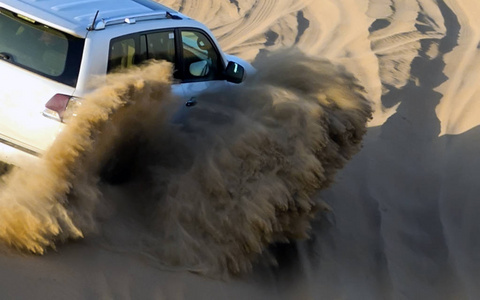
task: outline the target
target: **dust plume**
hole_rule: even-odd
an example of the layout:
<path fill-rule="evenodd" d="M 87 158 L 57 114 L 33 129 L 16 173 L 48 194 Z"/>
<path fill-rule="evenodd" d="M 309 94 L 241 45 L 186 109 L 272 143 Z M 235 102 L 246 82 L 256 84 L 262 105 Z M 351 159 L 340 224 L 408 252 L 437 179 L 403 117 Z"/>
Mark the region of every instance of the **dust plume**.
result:
<path fill-rule="evenodd" d="M 142 148 L 142 165 L 149 166 L 149 190 L 145 192 L 143 204 L 151 215 L 152 231 L 146 242 L 152 255 L 202 273 L 222 272 L 239 273 L 251 269 L 253 261 L 260 256 L 271 243 L 285 242 L 291 239 L 308 237 L 311 220 L 318 209 L 323 207 L 322 203 L 316 203 L 311 199 L 315 193 L 331 184 L 337 171 L 359 150 L 371 109 L 362 89 L 351 75 L 327 61 L 308 57 L 296 51 L 282 51 L 263 59 L 256 64 L 258 73 L 247 79 L 244 85 L 234 86 L 198 96 L 198 105 L 186 112 L 181 123 L 166 130 L 160 135 L 149 135 L 148 146 Z"/>
<path fill-rule="evenodd" d="M 103 86 L 98 87 L 96 92 L 86 97 L 77 108 L 75 115 L 70 116 L 68 124 L 41 160 L 27 168 L 13 168 L 1 178 L 0 195 L 0 240 L 5 244 L 17 249 L 42 254 L 50 247 L 54 248 L 56 242 L 84 237 L 84 231 L 92 231 L 95 227 L 95 211 L 101 195 L 97 187 L 98 179 L 96 172 L 101 154 L 96 152 L 99 144 L 109 142 L 104 135 L 102 143 L 98 141 L 100 130 L 117 110 L 133 101 L 131 97 L 155 99 L 162 96 L 162 92 L 169 94 L 171 67 L 168 63 L 151 64 L 143 69 L 120 74 L 113 74 L 107 77 Z"/>
<path fill-rule="evenodd" d="M 14 248 L 40 253 L 60 241 L 82 237 L 99 226 L 96 215 L 100 203 L 119 200 L 103 198 L 99 182 L 105 172 L 115 177 L 125 175 L 132 183 L 121 187 L 134 190 L 135 196 L 128 200 L 135 204 L 131 213 L 139 215 L 144 230 L 138 240 L 139 250 L 166 265 L 184 267 L 192 271 L 209 274 L 246 272 L 263 255 L 270 244 L 308 237 L 311 220 L 318 209 L 324 209 L 323 204 L 313 200 L 314 193 L 331 185 L 335 174 L 360 149 L 367 122 L 371 116 L 371 108 L 363 89 L 349 73 L 328 61 L 309 57 L 297 51 L 289 50 L 272 54 L 255 63 L 258 72 L 239 85 L 229 85 L 216 91 L 198 95 L 196 106 L 189 108 L 170 94 L 171 66 L 166 63 L 154 63 L 125 72 L 107 76 L 105 83 L 83 101 L 61 135 L 39 163 L 28 170 L 15 169 L 4 177 L 0 197 L 0 239 Z"/>

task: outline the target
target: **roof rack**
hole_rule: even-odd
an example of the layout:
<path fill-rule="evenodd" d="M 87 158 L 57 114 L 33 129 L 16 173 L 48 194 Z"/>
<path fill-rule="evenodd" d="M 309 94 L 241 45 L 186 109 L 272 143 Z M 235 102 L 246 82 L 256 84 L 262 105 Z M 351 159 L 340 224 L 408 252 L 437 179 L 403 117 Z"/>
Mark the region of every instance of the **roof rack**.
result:
<path fill-rule="evenodd" d="M 143 21 L 165 19 L 174 19 L 178 20 L 183 19 L 179 16 L 171 13 L 167 11 L 157 12 L 147 13 L 129 16 L 130 17 L 113 17 L 99 20 L 95 25 L 87 27 L 88 31 L 95 30 L 101 30 L 106 28 L 107 26 L 127 23 L 128 24 L 135 24 L 136 22 Z"/>

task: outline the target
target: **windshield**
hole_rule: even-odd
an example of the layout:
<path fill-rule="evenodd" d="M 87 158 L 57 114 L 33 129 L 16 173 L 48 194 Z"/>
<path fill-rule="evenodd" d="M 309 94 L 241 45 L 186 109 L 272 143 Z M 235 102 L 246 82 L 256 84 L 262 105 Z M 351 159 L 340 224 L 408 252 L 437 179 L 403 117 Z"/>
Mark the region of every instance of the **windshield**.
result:
<path fill-rule="evenodd" d="M 4 60 L 28 70 L 43 76 L 74 87 L 77 81 L 83 49 L 84 43 L 83 39 L 72 36 L 37 22 L 24 16 L 16 14 L 4 9 L 0 8 L 0 59 Z"/>

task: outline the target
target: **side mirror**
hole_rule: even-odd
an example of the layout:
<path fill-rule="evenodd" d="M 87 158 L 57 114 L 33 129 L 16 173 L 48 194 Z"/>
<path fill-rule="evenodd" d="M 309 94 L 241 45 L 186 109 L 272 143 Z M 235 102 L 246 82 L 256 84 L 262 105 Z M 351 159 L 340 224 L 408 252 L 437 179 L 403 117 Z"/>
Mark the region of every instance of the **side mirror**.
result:
<path fill-rule="evenodd" d="M 208 63 L 206 60 L 203 60 L 190 64 L 189 69 L 190 74 L 193 76 L 197 77 L 201 77 L 206 76 L 209 72 L 209 68 Z"/>
<path fill-rule="evenodd" d="M 244 67 L 237 63 L 232 61 L 230 61 L 227 66 L 225 72 L 225 77 L 227 81 L 235 83 L 240 83 L 244 80 L 245 71 Z"/>

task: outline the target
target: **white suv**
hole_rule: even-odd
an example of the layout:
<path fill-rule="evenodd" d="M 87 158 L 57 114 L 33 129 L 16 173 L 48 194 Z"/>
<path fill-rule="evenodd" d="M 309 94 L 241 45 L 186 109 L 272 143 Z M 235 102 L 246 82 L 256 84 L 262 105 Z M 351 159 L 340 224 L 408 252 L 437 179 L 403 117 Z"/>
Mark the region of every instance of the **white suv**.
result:
<path fill-rule="evenodd" d="M 70 102 L 82 97 L 88 92 L 88 83 L 94 75 L 102 75 L 119 68 L 125 68 L 151 59 L 166 60 L 174 63 L 176 84 L 172 86 L 173 92 L 186 101 L 188 106 L 193 103 L 190 99 L 202 91 L 231 83 L 241 83 L 248 72 L 253 72 L 251 65 L 241 59 L 224 54 L 210 31 L 202 24 L 156 2 L 143 0 L 0 0 L 0 161 L 20 166 L 26 162 L 42 155 L 52 143 L 64 124 L 62 118 Z"/>

